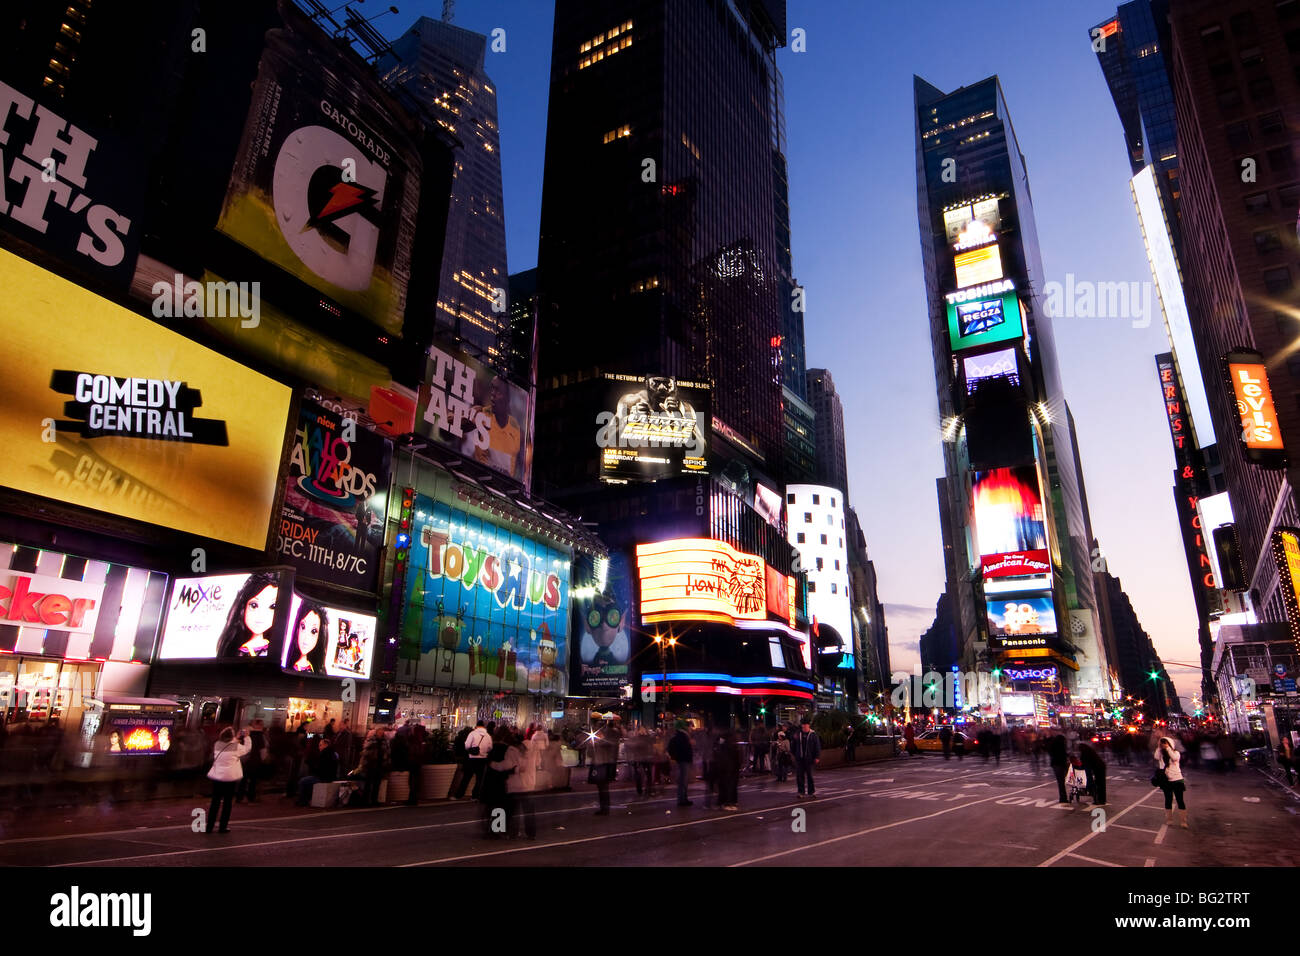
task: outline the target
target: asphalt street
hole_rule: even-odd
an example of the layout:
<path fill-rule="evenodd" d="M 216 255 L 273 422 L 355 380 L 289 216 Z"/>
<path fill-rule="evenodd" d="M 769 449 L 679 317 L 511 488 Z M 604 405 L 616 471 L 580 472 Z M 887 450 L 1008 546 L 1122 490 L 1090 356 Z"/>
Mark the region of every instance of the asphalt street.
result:
<path fill-rule="evenodd" d="M 615 789 L 610 816 L 594 816 L 595 794 L 591 789 L 537 796 L 537 839 L 489 839 L 480 806 L 464 801 L 358 810 L 334 810 L 242 821 L 237 806 L 228 836 L 194 833 L 184 823 L 0 840 L 0 865 L 11 866 L 600 866 L 1091 866 L 1114 867 L 1292 866 L 1300 857 L 1300 801 L 1253 770 L 1242 768 L 1228 774 L 1188 771 L 1189 830 L 1165 825 L 1161 793 L 1150 786 L 1148 764 L 1110 767 L 1106 808 L 1058 804 L 1054 776 L 1019 759 L 988 763 L 930 756 L 839 768 L 818 774 L 816 799 L 799 799 L 793 784 L 759 776 L 742 781 L 738 812 L 704 808 L 702 781 L 692 785 L 693 807 L 677 808 L 673 792 L 638 799 L 633 789 Z"/>

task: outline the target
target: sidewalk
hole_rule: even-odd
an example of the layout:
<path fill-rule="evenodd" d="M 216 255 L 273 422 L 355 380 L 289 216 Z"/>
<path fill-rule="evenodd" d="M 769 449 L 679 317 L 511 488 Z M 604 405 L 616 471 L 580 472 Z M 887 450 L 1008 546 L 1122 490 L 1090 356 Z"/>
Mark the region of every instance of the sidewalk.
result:
<path fill-rule="evenodd" d="M 150 799 L 138 792 L 129 799 L 114 800 L 106 796 L 97 801 L 70 805 L 43 805 L 39 785 L 34 784 L 32 801 L 22 806 L 0 809 L 0 841 L 44 837 L 69 837 L 121 830 L 191 826 L 196 808 L 207 811 L 211 797 L 200 793 L 190 796 L 158 796 Z M 257 802 L 235 804 L 232 813 L 232 826 L 242 822 L 353 812 L 359 809 L 383 810 L 407 805 L 388 803 L 376 808 L 323 809 L 297 806 L 294 799 L 284 795 L 284 786 L 282 782 L 278 787 L 262 784 Z M 597 787 L 587 781 L 588 766 L 571 768 L 569 791 L 551 790 L 542 794 L 577 793 L 596 799 Z M 611 794 L 635 793 L 635 783 L 626 764 L 619 764 L 619 777 L 610 787 Z M 459 801 L 444 798 L 437 800 L 421 799 L 420 806 L 469 805 L 469 798 Z M 660 781 L 655 790 L 658 795 L 670 796 L 677 791 L 674 777 Z M 696 775 L 690 784 L 693 799 L 702 799 L 704 782 L 695 766 Z M 771 773 L 743 773 L 741 782 L 776 781 Z M 854 764 L 827 768 L 823 772 L 846 766 L 867 765 L 865 760 Z M 61 804 L 66 804 L 66 797 L 50 796 Z M 169 786 L 168 780 L 159 783 L 159 790 Z M 794 780 L 792 775 L 787 781 L 793 792 Z"/>

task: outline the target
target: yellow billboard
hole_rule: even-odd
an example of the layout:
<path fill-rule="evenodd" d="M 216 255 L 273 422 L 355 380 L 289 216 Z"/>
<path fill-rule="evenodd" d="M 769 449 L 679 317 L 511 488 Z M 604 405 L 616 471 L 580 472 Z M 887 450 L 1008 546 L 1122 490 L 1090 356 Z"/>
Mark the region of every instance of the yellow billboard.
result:
<path fill-rule="evenodd" d="M 290 389 L 184 337 L 7 252 L 0 249 L 0 331 L 4 338 L 4 373 L 0 378 L 0 485 L 79 506 L 259 550 L 266 546 L 291 396 Z"/>

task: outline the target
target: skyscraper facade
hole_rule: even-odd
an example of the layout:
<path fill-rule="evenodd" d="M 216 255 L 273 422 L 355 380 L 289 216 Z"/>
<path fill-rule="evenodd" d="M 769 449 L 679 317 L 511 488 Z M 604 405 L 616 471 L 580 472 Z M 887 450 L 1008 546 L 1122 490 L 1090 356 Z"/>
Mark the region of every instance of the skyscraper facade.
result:
<path fill-rule="evenodd" d="M 1272 546 L 1276 529 L 1299 525 L 1294 450 L 1300 446 L 1300 369 L 1297 277 L 1300 255 L 1295 230 L 1300 189 L 1292 132 L 1300 123 L 1300 2 L 1188 0 L 1171 6 L 1172 68 L 1181 186 L 1180 200 L 1188 307 L 1241 553 L 1256 612 L 1263 621 L 1287 621 L 1287 605 Z M 1270 384 L 1272 396 L 1254 394 L 1260 409 L 1249 408 L 1244 388 L 1261 391 Z M 1227 359 L 1245 357 L 1230 377 Z"/>
<path fill-rule="evenodd" d="M 602 630 L 600 608 L 613 607 L 629 625 L 630 655 L 617 680 L 595 654 L 583 652 L 573 681 L 579 695 L 627 695 L 650 721 L 671 692 L 673 710 L 745 722 L 811 705 L 817 695 L 801 575 L 786 537 L 787 462 L 799 460 L 798 437 L 811 444 L 812 421 L 782 401 L 787 391 L 802 402 L 802 307 L 791 276 L 782 89 L 775 51 L 785 43 L 785 8 L 780 0 L 617 0 L 599 4 L 559 0 L 555 13 L 538 267 L 539 367 L 537 481 L 596 525 L 612 550 L 609 567 L 593 575 L 594 629 Z M 627 445 L 628 433 L 647 429 L 656 440 L 684 429 L 699 440 L 685 458 L 678 447 Z M 698 581 L 701 574 L 721 582 L 711 596 L 698 588 L 685 597 L 670 582 Z"/>
<path fill-rule="evenodd" d="M 1187 261 L 1179 209 L 1180 192 L 1176 118 L 1170 73 L 1171 53 L 1167 0 L 1133 0 L 1120 6 L 1115 16 L 1092 28 L 1088 33 L 1119 115 L 1133 175 L 1130 184 L 1170 347 L 1156 358 L 1159 392 L 1170 423 L 1175 465 L 1173 495 L 1190 574 L 1193 602 L 1197 615 L 1204 685 L 1208 688 L 1213 639 L 1211 621 L 1221 616 L 1225 602 L 1211 568 L 1212 528 L 1202 527 L 1199 501 L 1223 492 L 1222 470 L 1182 279 Z"/>
<path fill-rule="evenodd" d="M 386 83 L 404 88 L 432 117 L 435 122 L 458 140 L 435 322 L 435 335 L 501 373 L 511 374 L 507 266 L 500 145 L 495 88 L 485 70 L 486 37 L 442 21 L 422 17 L 392 44 L 392 54 L 379 63 Z"/>
<path fill-rule="evenodd" d="M 1065 689 L 1076 697 L 1110 699 L 1117 689 L 1101 633 L 1091 570 L 1091 534 L 1071 418 L 1062 389 L 1052 329 L 1041 292 L 1044 282 L 1026 170 L 996 76 L 947 94 L 917 78 L 915 82 L 918 209 L 945 464 L 940 512 L 952 526 L 944 529 L 945 545 L 952 542 L 949 593 L 955 603 L 962 667 L 972 670 L 1028 657 L 1059 664 Z"/>
<path fill-rule="evenodd" d="M 810 369 L 807 373 L 807 395 L 816 415 L 816 478 L 819 483 L 838 488 L 848 496 L 847 465 L 843 408 L 830 371 L 826 369 Z"/>

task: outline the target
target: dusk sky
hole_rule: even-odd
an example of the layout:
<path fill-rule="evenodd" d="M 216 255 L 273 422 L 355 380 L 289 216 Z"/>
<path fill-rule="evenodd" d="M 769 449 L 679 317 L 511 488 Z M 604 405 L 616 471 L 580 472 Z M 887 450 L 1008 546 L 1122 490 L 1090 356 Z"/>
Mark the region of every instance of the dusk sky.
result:
<path fill-rule="evenodd" d="M 863 525 L 886 607 L 894 671 L 915 669 L 918 637 L 930 624 L 944 581 L 935 481 L 943 471 L 916 209 L 912 76 L 916 73 L 945 92 L 999 74 L 1028 173 L 1047 281 L 1152 282 L 1128 185 L 1130 175 L 1120 124 L 1091 46 L 1087 30 L 1115 12 L 1117 1 L 949 0 L 899 4 L 834 0 L 789 0 L 788 27 L 805 30 L 807 52 L 778 51 L 785 89 L 794 272 L 807 294 L 807 364 L 830 369 L 844 405 L 851 497 Z M 1094 533 L 1187 703 L 1199 684 L 1198 659 L 1195 616 L 1172 494 L 1173 456 L 1152 356 L 1169 348 L 1155 300 L 1145 329 L 1129 318 L 1056 318 L 1054 325 L 1066 395 L 1076 421 Z M 481 33 L 505 29 L 506 51 L 488 54 L 487 71 L 497 88 L 510 272 L 536 265 L 549 77 L 552 5 L 541 0 L 458 0 L 454 23 Z M 441 2 L 404 3 L 374 24 L 391 38 L 420 16 L 441 17 Z"/>

